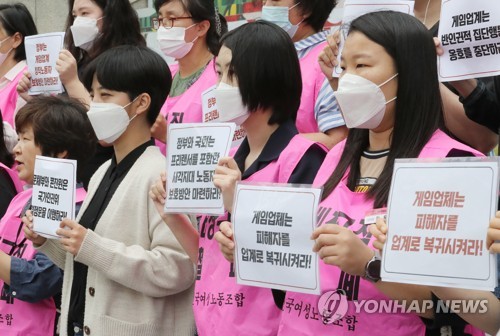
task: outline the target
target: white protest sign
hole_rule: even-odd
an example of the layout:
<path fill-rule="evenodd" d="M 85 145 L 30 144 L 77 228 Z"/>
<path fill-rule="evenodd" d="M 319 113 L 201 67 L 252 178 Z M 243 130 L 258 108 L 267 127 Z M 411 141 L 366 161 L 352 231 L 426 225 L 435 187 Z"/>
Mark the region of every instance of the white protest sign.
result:
<path fill-rule="evenodd" d="M 29 95 L 36 95 L 44 93 L 59 93 L 63 92 L 63 87 L 58 74 L 55 68 L 60 52 L 63 47 L 65 32 L 52 33 L 29 36 L 25 37 L 25 47 L 27 58 L 28 69 L 31 75 L 31 87 L 29 91 Z"/>
<path fill-rule="evenodd" d="M 438 36 L 445 53 L 438 58 L 438 73 L 441 81 L 455 81 L 465 79 L 500 75 L 500 5 L 498 1 L 486 0 L 442 0 L 441 15 Z"/>
<path fill-rule="evenodd" d="M 237 283 L 247 285 L 313 294 L 320 294 L 318 255 L 312 251 L 314 243 L 310 238 L 316 226 L 317 218 L 317 210 L 322 190 L 318 188 L 306 187 L 294 187 L 290 185 L 254 185 L 243 182 L 238 184 L 235 194 L 234 209 L 232 216 L 235 244 L 235 264 Z"/>
<path fill-rule="evenodd" d="M 33 214 L 34 231 L 47 238 L 57 238 L 56 231 L 59 227 L 61 221 L 65 218 L 75 219 L 76 178 L 77 162 L 73 160 L 51 158 L 42 156 L 36 156 L 33 184 L 33 192 L 31 210 Z"/>
<path fill-rule="evenodd" d="M 216 123 L 212 124 L 196 123 L 188 123 L 186 124 L 170 124 L 168 129 L 167 154 L 167 196 L 164 211 L 168 213 L 186 213 L 219 215 L 224 213 L 223 200 L 219 189 L 213 185 L 213 174 L 220 158 L 228 155 L 235 128 L 234 123 Z"/>
<path fill-rule="evenodd" d="M 396 160 L 388 205 L 388 235 L 386 245 L 383 252 L 381 276 L 384 281 L 487 290 L 493 290 L 497 283 L 496 257 L 488 252 L 485 241 L 490 218 L 495 216 L 497 205 L 498 181 L 498 158 L 463 158 L 461 159 L 444 159 L 439 162 L 416 160 Z"/>
<path fill-rule="evenodd" d="M 341 36 L 341 41 L 339 47 L 338 62 L 338 66 L 334 68 L 333 77 L 339 77 L 342 71 L 340 67 L 340 58 L 345 40 L 346 39 L 350 24 L 353 20 L 367 13 L 379 11 L 390 10 L 405 13 L 413 16 L 414 4 L 414 0 L 388 0 L 384 1 L 376 0 L 346 0 L 344 4 L 342 24 L 340 28 Z M 338 29 L 338 27 L 332 27 L 332 33 Z"/>
<path fill-rule="evenodd" d="M 217 86 L 213 86 L 202 93 L 202 102 L 203 122 L 207 123 L 220 122 L 216 102 L 216 98 L 214 94 L 214 90 Z M 231 147 L 235 149 L 239 147 L 243 141 L 247 133 L 239 126 L 236 127 Z"/>

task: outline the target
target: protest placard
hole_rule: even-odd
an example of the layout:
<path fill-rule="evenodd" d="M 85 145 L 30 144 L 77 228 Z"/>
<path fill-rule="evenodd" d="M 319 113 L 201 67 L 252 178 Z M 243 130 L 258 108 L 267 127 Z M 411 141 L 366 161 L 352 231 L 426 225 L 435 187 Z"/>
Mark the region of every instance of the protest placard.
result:
<path fill-rule="evenodd" d="M 164 211 L 168 213 L 185 213 L 219 215 L 224 213 L 223 201 L 220 190 L 213 185 L 213 174 L 220 158 L 228 155 L 234 133 L 235 123 L 215 123 L 211 124 L 199 123 L 190 124 L 170 124 L 168 130 L 167 153 L 167 196 Z"/>
<path fill-rule="evenodd" d="M 61 220 L 65 218 L 75 219 L 76 176 L 77 164 L 76 160 L 72 160 L 52 158 L 41 156 L 36 156 L 33 183 L 33 192 L 31 209 L 33 216 L 34 231 L 43 236 L 49 238 L 57 238 L 56 231 L 59 228 Z"/>
<path fill-rule="evenodd" d="M 389 228 L 386 245 L 383 252 L 381 276 L 384 281 L 487 290 L 492 290 L 496 285 L 497 277 L 495 256 L 488 252 L 485 241 L 490 218 L 495 216 L 497 205 L 498 181 L 498 158 L 463 158 L 461 159 L 445 159 L 433 162 L 418 160 L 396 160 L 389 198 L 387 219 Z"/>
<path fill-rule="evenodd" d="M 222 122 L 217 109 L 216 98 L 214 93 L 215 85 L 202 93 L 202 104 L 203 118 L 203 122 L 207 123 Z M 234 149 L 238 148 L 243 141 L 246 135 L 246 133 L 240 126 L 236 125 L 235 133 L 234 134 L 231 147 Z"/>
<path fill-rule="evenodd" d="M 500 7 L 498 1 L 484 0 L 443 0 L 442 2 L 438 36 L 444 51 L 443 55 L 438 58 L 438 73 L 441 81 L 452 81 L 489 76 L 495 76 L 500 74 Z"/>
<path fill-rule="evenodd" d="M 234 229 L 235 249 L 235 265 L 237 281 L 240 284 L 314 294 L 320 294 L 318 255 L 312 251 L 314 243 L 310 238 L 316 226 L 318 205 L 320 200 L 322 189 L 309 186 L 274 185 L 252 184 L 241 181 L 236 188 L 232 221 Z"/>
<path fill-rule="evenodd" d="M 340 27 L 332 27 L 331 34 L 340 28 L 341 38 L 339 47 L 338 62 L 338 66 L 334 68 L 333 77 L 339 77 L 342 71 L 340 67 L 340 59 L 343 47 L 349 28 L 351 22 L 358 17 L 367 13 L 386 10 L 391 10 L 413 15 L 414 5 L 414 0 L 388 0 L 384 1 L 374 0 L 346 0 L 344 4 L 342 23 Z"/>
<path fill-rule="evenodd" d="M 65 32 L 52 33 L 29 36 L 25 36 L 25 48 L 27 59 L 28 70 L 31 75 L 31 87 L 29 91 L 29 95 L 36 95 L 44 93 L 59 93 L 63 92 L 63 87 L 58 73 L 55 68 L 60 52 L 63 47 Z"/>

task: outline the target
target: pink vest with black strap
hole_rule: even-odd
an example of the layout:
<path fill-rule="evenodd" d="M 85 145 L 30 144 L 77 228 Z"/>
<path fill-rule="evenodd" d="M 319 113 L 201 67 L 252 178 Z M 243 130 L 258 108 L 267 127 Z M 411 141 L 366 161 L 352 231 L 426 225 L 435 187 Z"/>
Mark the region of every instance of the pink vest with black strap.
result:
<path fill-rule="evenodd" d="M 174 97 L 169 96 L 161 109 L 160 113 L 167 119 L 167 124 L 176 123 L 202 123 L 203 117 L 201 96 L 204 91 L 216 84 L 218 77 L 215 68 L 214 60 L 212 60 L 206 67 L 201 76 L 181 95 Z M 170 68 L 173 78 L 179 70 L 179 64 L 174 64 L 170 66 Z M 163 143 L 157 140 L 156 144 L 160 149 L 165 156 L 166 150 L 166 145 Z"/>
<path fill-rule="evenodd" d="M 14 129 L 15 127 L 14 119 L 16 106 L 18 98 L 17 87 L 18 83 L 23 76 L 24 73 L 27 69 L 27 65 L 14 79 L 14 80 L 8 83 L 4 88 L 0 90 L 0 108 L 2 115 L 3 121 L 8 122 Z"/>
<path fill-rule="evenodd" d="M 321 293 L 339 289 L 344 291 L 347 297 L 348 307 L 347 313 L 340 319 L 330 324 L 324 324 L 321 313 L 325 307 L 318 307 L 320 296 L 287 292 L 278 335 L 302 336 L 311 335 L 377 335 L 386 336 L 390 335 L 411 336 L 425 335 L 426 327 L 416 314 L 380 313 L 376 312 L 369 314 L 363 311 L 357 312 L 353 301 L 368 300 L 391 300 L 379 291 L 374 284 L 358 276 L 352 276 L 342 271 L 337 267 L 325 264 L 320 260 Z M 347 174 L 328 197 L 321 202 L 318 214 L 318 225 L 331 224 L 338 224 L 351 230 L 371 248 L 374 239 L 364 222 L 366 212 L 373 209 L 373 200 L 367 200 L 364 193 L 355 193 L 346 186 Z M 458 149 L 470 152 L 477 156 L 483 156 L 479 152 L 452 139 L 438 129 L 418 156 L 422 158 L 445 158 L 451 149 Z M 345 140 L 332 149 L 327 156 L 313 184 L 320 186 L 324 185 L 332 173 L 339 161 L 345 145 Z"/>
<path fill-rule="evenodd" d="M 30 303 L 19 300 L 5 293 L 4 288 L 4 282 L 0 279 L 0 286 L 2 290 L 0 298 L 0 335 L 5 336 L 52 336 L 54 331 L 56 312 L 55 302 L 52 298 L 46 299 L 36 303 Z M 12 256 L 29 260 L 33 259 L 36 252 L 32 245 L 31 241 L 25 239 L 24 233 L 22 229 L 23 225 L 20 216 L 23 210 L 32 196 L 32 189 L 28 189 L 18 194 L 12 201 L 4 216 L 0 221 L 0 249 L 4 252 Z M 82 188 L 78 188 L 76 194 L 77 203 L 82 203 L 87 192 Z"/>
<path fill-rule="evenodd" d="M 300 133 L 314 133 L 319 132 L 318 125 L 315 114 L 315 105 L 321 88 L 326 78 L 319 67 L 318 58 L 319 55 L 326 45 L 326 41 L 313 47 L 304 57 L 300 59 L 300 64 L 303 89 L 302 88 L 301 103 L 297 113 L 296 126 Z"/>
<path fill-rule="evenodd" d="M 210 336 L 214 335 L 223 336 L 269 336 L 277 334 L 278 326 L 281 312 L 274 302 L 271 289 L 239 285 L 236 282 L 233 265 L 225 260 L 217 244 L 213 237 L 220 223 L 227 219 L 227 214 L 218 218 L 214 216 L 201 216 L 199 228 L 200 232 L 198 264 L 193 307 L 199 336 Z M 300 136 L 296 135 L 277 159 L 261 170 L 248 177 L 245 181 L 287 183 L 295 168 L 309 148 L 315 143 Z"/>

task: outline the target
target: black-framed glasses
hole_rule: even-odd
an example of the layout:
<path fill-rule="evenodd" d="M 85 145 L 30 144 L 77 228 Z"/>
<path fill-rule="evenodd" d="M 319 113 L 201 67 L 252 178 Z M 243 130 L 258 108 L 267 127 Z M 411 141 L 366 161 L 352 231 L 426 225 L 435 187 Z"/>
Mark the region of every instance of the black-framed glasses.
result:
<path fill-rule="evenodd" d="M 159 17 L 158 20 L 159 24 L 165 28 L 168 29 L 170 29 L 175 26 L 174 25 L 176 20 L 188 19 L 192 19 L 192 17 L 188 16 L 184 17 L 180 17 L 168 18 L 163 18 Z"/>

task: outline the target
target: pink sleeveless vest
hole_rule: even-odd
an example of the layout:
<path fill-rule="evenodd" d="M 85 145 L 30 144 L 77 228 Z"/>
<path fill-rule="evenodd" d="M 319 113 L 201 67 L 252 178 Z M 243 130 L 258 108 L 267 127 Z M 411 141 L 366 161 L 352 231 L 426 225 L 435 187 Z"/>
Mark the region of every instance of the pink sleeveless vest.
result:
<path fill-rule="evenodd" d="M 8 167 L 1 163 L 0 164 L 0 169 L 4 169 L 8 174 L 12 181 L 17 192 L 18 193 L 22 191 L 23 189 L 23 184 L 19 179 L 18 174 L 12 169 Z"/>
<path fill-rule="evenodd" d="M 425 335 L 425 326 L 421 320 L 416 314 L 391 313 L 380 313 L 376 312 L 369 314 L 363 311 L 357 312 L 353 301 L 370 300 L 391 300 L 383 294 L 370 282 L 358 276 L 352 276 L 343 272 L 339 268 L 325 264 L 320 260 L 321 293 L 340 289 L 345 292 L 348 302 L 348 309 L 346 314 L 340 319 L 330 324 L 324 324 L 321 313 L 318 306 L 319 296 L 288 292 L 285 301 L 278 335 L 291 335 L 295 336 L 308 335 L 383 335 L 414 336 Z M 347 174 L 344 178 L 329 196 L 321 202 L 318 214 L 318 225 L 331 224 L 338 224 L 350 229 L 369 246 L 372 247 L 372 236 L 364 222 L 365 213 L 373 208 L 373 201 L 365 199 L 365 194 L 352 192 L 345 183 Z M 478 156 L 482 154 L 452 139 L 442 132 L 437 130 L 420 154 L 420 158 L 441 158 L 446 156 L 450 150 L 455 148 L 468 151 Z M 339 161 L 345 145 L 345 140 L 329 152 L 313 184 L 320 186 L 326 182 Z"/>
<path fill-rule="evenodd" d="M 219 250 L 218 244 L 213 238 L 219 224 L 227 218 L 227 214 L 218 218 L 209 216 L 202 216 L 200 222 L 199 255 L 197 269 L 197 277 L 193 307 L 198 332 L 200 336 L 210 336 L 214 335 L 223 336 L 267 336 L 276 335 L 281 312 L 275 303 L 270 289 L 240 285 L 236 283 L 233 264 L 226 261 Z M 257 172 L 244 181 L 286 183 L 304 154 L 314 143 L 297 134 L 292 140 L 276 161 L 272 162 L 262 170 Z"/>
<path fill-rule="evenodd" d="M 160 112 L 167 120 L 167 124 L 174 123 L 198 123 L 202 122 L 203 117 L 201 96 L 203 92 L 217 83 L 217 74 L 214 67 L 214 60 L 212 60 L 205 69 L 203 73 L 193 85 L 184 93 L 176 97 L 168 97 Z M 165 155 L 166 151 L 166 145 L 160 141 L 156 141 L 157 146 L 160 148 L 161 152 Z M 178 64 L 174 64 L 170 66 L 170 68 L 173 78 L 178 70 Z"/>
<path fill-rule="evenodd" d="M 301 98 L 301 103 L 297 115 L 296 126 L 300 133 L 314 133 L 319 132 L 318 125 L 315 115 L 315 104 L 321 88 L 325 80 L 325 77 L 320 68 L 317 60 L 319 55 L 326 45 L 326 41 L 317 45 L 306 55 L 300 60 L 301 71 L 303 88 Z"/>
<path fill-rule="evenodd" d="M 19 81 L 27 69 L 27 65 L 15 78 L 15 79 L 6 85 L 0 92 L 0 109 L 2 114 L 3 120 L 7 122 L 15 129 L 15 125 L 14 121 L 16 105 L 17 104 L 18 94 L 16 89 Z"/>
<path fill-rule="evenodd" d="M 2 291 L 0 298 L 0 315 L 2 318 L 0 325 L 0 335 L 5 336 L 52 336 L 55 324 L 56 310 L 54 300 L 51 298 L 43 300 L 37 303 L 30 303 L 19 300 L 3 292 L 4 283 L 0 279 L 0 284 Z M 36 252 L 32 245 L 31 241 L 27 240 L 22 244 L 20 244 L 25 238 L 22 228 L 22 222 L 19 217 L 22 211 L 30 199 L 32 194 L 32 189 L 28 189 L 20 193 L 12 200 L 6 213 L 0 221 L 0 249 L 7 254 L 20 258 L 29 260 L 33 258 Z M 78 188 L 76 195 L 77 204 L 82 202 L 85 197 L 86 193 L 83 188 Z"/>

